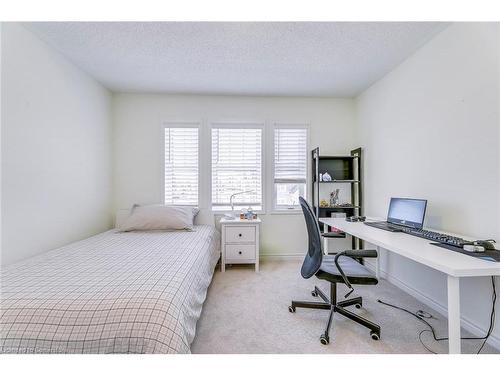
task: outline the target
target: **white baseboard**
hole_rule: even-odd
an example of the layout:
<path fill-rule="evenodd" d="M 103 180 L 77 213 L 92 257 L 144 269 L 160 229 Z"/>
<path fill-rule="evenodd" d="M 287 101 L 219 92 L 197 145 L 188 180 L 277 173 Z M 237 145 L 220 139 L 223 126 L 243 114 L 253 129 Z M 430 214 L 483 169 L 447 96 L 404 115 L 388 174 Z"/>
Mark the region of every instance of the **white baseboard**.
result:
<path fill-rule="evenodd" d="M 286 260 L 300 260 L 304 259 L 305 254 L 301 253 L 300 254 L 292 253 L 290 254 L 260 254 L 260 259 L 265 260 L 273 261 Z"/>
<path fill-rule="evenodd" d="M 447 307 L 416 289 L 408 285 L 399 279 L 389 274 L 385 271 L 381 270 L 380 273 L 385 280 L 401 289 L 426 305 L 437 311 L 442 315 L 447 316 Z M 472 334 L 479 336 L 484 336 L 487 332 L 471 321 L 461 317 L 461 326 Z M 495 348 L 500 350 L 500 338 L 496 335 L 492 334 L 489 338 L 487 343 Z M 374 272 L 375 272 L 375 265 L 368 262 L 364 264 Z"/>

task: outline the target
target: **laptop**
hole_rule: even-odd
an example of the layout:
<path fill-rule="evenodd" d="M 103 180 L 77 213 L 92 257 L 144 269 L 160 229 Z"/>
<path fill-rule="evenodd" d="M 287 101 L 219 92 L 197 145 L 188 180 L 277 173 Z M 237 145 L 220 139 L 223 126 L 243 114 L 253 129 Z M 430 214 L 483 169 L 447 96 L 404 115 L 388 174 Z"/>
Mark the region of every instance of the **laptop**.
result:
<path fill-rule="evenodd" d="M 373 222 L 365 222 L 366 225 L 393 232 L 400 232 L 408 230 L 408 228 L 417 229 L 422 229 L 426 210 L 427 200 L 407 198 L 391 198 L 387 217 L 387 221 Z"/>

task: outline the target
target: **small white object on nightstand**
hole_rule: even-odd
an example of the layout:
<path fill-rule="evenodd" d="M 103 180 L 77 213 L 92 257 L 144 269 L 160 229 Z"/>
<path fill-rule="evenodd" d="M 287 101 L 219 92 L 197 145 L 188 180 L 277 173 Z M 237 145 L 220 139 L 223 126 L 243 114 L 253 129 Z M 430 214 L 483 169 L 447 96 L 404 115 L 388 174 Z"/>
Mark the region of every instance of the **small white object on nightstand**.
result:
<path fill-rule="evenodd" d="M 222 253 L 221 266 L 221 271 L 225 273 L 225 264 L 255 264 L 255 271 L 259 272 L 260 232 L 261 219 L 249 220 L 242 220 L 238 218 L 233 220 L 223 218 L 220 220 L 221 226 L 221 249 Z"/>

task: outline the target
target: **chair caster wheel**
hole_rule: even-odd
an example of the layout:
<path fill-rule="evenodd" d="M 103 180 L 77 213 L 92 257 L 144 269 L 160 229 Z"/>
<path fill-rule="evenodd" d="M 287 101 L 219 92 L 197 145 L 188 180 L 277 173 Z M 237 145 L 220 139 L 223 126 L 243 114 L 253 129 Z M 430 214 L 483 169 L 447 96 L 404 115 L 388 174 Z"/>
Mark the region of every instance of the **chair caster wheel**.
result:
<path fill-rule="evenodd" d="M 371 331 L 370 334 L 372 339 L 376 341 L 378 341 L 380 338 L 380 334 L 374 331 Z"/>
<path fill-rule="evenodd" d="M 317 297 L 318 295 L 316 291 L 314 289 L 311 293 L 311 294 L 313 297 Z"/>
<path fill-rule="evenodd" d="M 288 309 L 290 313 L 295 313 L 296 309 L 295 307 L 291 306 L 289 306 Z"/>
<path fill-rule="evenodd" d="M 328 337 L 323 334 L 323 335 L 320 336 L 320 340 L 321 344 L 326 345 L 330 344 L 329 343 L 329 337 Z"/>
<path fill-rule="evenodd" d="M 355 308 L 359 309 L 363 306 L 361 304 L 355 304 Z"/>

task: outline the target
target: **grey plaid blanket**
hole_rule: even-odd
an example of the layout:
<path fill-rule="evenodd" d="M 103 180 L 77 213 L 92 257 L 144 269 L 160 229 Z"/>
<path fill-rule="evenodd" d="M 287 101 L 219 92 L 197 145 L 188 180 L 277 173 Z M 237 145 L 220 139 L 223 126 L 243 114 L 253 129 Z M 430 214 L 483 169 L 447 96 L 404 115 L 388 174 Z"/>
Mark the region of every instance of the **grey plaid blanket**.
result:
<path fill-rule="evenodd" d="M 138 232 L 120 233 L 112 230 L 3 268 L 0 274 L 0 353 L 189 353 L 196 327 L 219 254 L 219 234 L 213 226 L 196 226 L 194 232 Z"/>

